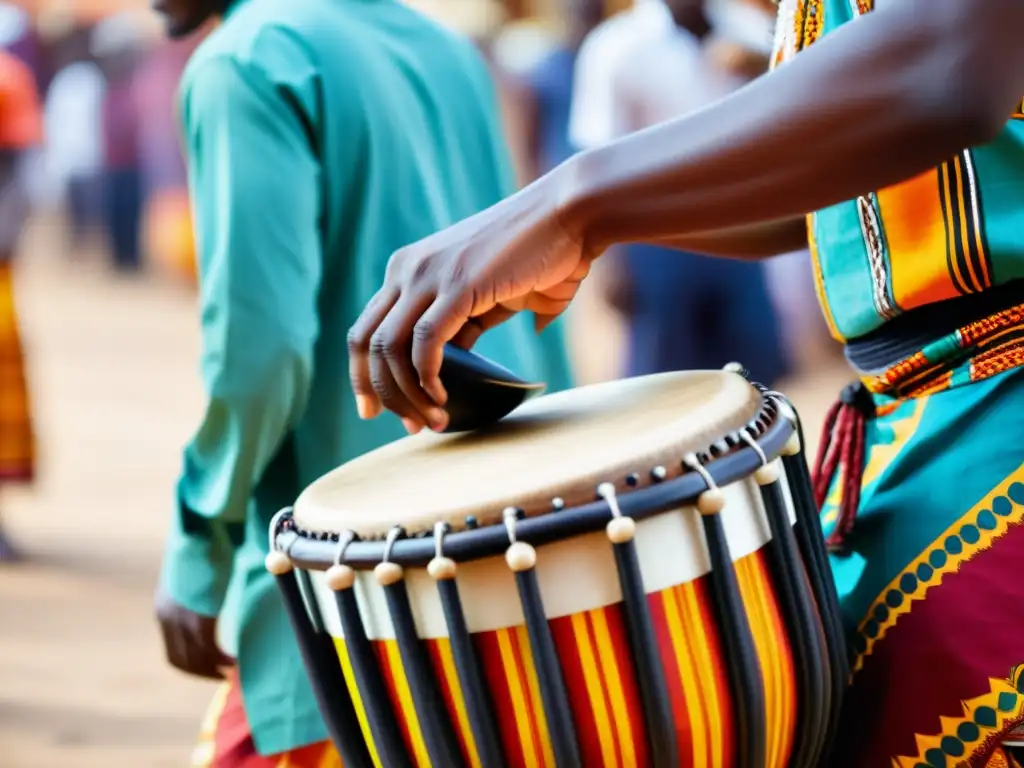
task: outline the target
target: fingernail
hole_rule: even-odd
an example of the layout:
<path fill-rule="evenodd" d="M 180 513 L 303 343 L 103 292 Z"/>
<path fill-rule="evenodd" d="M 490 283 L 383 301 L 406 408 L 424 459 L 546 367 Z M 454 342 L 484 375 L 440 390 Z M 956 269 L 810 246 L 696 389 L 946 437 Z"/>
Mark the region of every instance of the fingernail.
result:
<path fill-rule="evenodd" d="M 357 413 L 361 419 L 366 420 L 373 418 L 373 406 L 371 398 L 363 394 L 356 394 Z"/>
<path fill-rule="evenodd" d="M 430 425 L 433 430 L 438 431 L 442 430 L 447 426 L 448 418 L 446 411 L 440 408 L 431 408 L 427 410 L 426 416 Z"/>
<path fill-rule="evenodd" d="M 410 435 L 416 435 L 423 429 L 423 425 L 413 419 L 403 418 L 402 422 L 407 431 Z"/>

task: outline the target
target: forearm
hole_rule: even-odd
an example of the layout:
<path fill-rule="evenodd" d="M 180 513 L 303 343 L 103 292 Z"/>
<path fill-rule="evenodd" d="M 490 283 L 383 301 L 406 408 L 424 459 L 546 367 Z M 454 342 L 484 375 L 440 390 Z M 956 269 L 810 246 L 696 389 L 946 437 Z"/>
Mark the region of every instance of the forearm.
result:
<path fill-rule="evenodd" d="M 807 229 L 805 217 L 800 216 L 788 219 L 706 232 L 699 232 L 667 238 L 652 238 L 647 243 L 691 253 L 746 260 L 759 260 L 807 248 Z"/>
<path fill-rule="evenodd" d="M 176 510 L 166 547 L 162 578 L 163 587 L 178 603 L 202 615 L 216 615 L 223 599 L 232 570 L 235 549 L 243 542 L 247 511 L 253 491 L 304 406 L 309 380 L 309 365 L 303 356 L 283 352 L 265 357 L 260 364 L 255 364 L 251 355 L 233 355 L 243 369 L 239 377 L 217 378 L 201 426 L 184 451 L 182 472 L 176 490 Z M 264 349 L 277 348 L 271 340 Z"/>
<path fill-rule="evenodd" d="M 1010 112 L 1015 98 L 1009 75 L 976 82 L 979 54 L 971 36 L 961 42 L 949 33 L 956 7 L 944 0 L 942 13 L 929 13 L 929 2 L 904 0 L 840 29 L 771 73 L 709 108 L 580 155 L 561 169 L 563 221 L 568 228 L 578 230 L 596 249 L 617 242 L 672 238 L 710 229 L 724 229 L 803 214 L 912 177 L 968 146 L 991 138 Z"/>

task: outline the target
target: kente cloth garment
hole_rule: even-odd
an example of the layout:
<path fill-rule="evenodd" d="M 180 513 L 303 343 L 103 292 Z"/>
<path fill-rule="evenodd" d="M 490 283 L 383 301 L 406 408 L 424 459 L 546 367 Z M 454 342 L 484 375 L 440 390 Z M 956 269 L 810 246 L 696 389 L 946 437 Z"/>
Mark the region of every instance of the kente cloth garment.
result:
<path fill-rule="evenodd" d="M 232 671 L 228 680 L 219 687 L 212 700 L 192 754 L 189 768 L 343 768 L 340 756 L 329 741 L 323 741 L 274 755 L 264 756 L 257 752 L 246 716 L 237 673 Z"/>
<path fill-rule="evenodd" d="M 987 145 L 969 148 L 917 177 L 811 214 L 808 218 L 818 293 L 832 334 L 841 341 L 865 335 L 901 314 L 923 306 L 983 291 L 1024 277 L 1024 170 L 1024 110 L 1019 103 L 999 136 Z M 775 61 L 780 64 L 831 31 L 872 9 L 873 0 L 783 0 L 780 6 Z"/>
<path fill-rule="evenodd" d="M 984 767 L 1024 718 L 1024 602 L 1020 598 L 1020 566 L 1024 557 L 1024 369 L 1015 366 L 979 381 L 968 380 L 914 397 L 872 394 L 874 412 L 864 427 L 865 460 L 856 517 L 839 550 L 831 555 L 852 654 L 852 683 L 832 768 L 951 766 Z M 837 476 L 823 508 L 825 535 L 834 534 L 846 482 Z M 970 360 L 954 367 L 952 379 L 960 379 Z"/>
<path fill-rule="evenodd" d="M 25 363 L 17 311 L 15 306 L 12 264 L 8 262 L 0 262 L 0 483 L 19 482 L 29 482 L 33 479 L 35 466 L 35 443 L 30 399 L 26 380 Z"/>
<path fill-rule="evenodd" d="M 860 413 L 846 439 L 833 433 L 830 449 L 842 453 L 835 476 L 822 480 L 823 518 L 852 652 L 851 688 L 831 768 L 1013 765 L 1009 734 L 1024 720 L 1024 601 L 1020 600 L 1021 564 L 1024 560 L 1024 309 L 1024 185 L 1024 113 L 1018 106 L 995 142 L 965 150 L 918 177 L 811 214 L 808 220 L 817 292 L 833 336 L 847 343 L 847 354 L 861 374 L 862 395 L 842 407 Z M 872 10 L 872 0 L 782 0 L 773 63 L 778 66 L 832 31 Z"/>

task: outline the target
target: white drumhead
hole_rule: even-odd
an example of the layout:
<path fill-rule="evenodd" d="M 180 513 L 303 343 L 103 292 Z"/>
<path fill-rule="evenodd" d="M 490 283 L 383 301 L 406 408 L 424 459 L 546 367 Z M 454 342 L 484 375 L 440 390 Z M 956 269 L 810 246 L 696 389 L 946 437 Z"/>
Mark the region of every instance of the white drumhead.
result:
<path fill-rule="evenodd" d="M 557 496 L 570 505 L 592 501 L 598 483 L 620 481 L 634 471 L 644 478 L 654 466 L 665 466 L 669 477 L 682 472 L 681 461 L 686 453 L 707 450 L 711 444 L 747 425 L 757 414 L 762 402 L 761 393 L 739 374 L 722 371 L 688 371 L 635 378 L 589 386 L 541 397 L 527 403 L 492 429 L 473 433 L 442 435 L 427 432 L 392 443 L 348 463 L 312 484 L 298 499 L 294 511 L 296 525 L 307 531 L 335 533 L 351 530 L 363 538 L 379 538 L 398 525 L 411 534 L 431 529 L 436 522 L 445 521 L 458 531 L 472 515 L 483 525 L 498 522 L 505 507 L 519 507 L 529 515 L 546 514 Z"/>

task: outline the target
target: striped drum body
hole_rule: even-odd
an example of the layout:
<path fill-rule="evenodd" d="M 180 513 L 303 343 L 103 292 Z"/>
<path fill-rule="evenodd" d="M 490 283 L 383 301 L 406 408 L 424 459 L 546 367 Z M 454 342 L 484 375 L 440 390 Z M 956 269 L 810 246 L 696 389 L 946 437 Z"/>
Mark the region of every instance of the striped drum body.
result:
<path fill-rule="evenodd" d="M 404 440 L 359 459 L 318 481 L 274 521 L 269 567 L 278 576 L 323 712 L 347 766 L 482 766 L 755 767 L 816 766 L 826 753 L 847 674 L 836 605 L 792 410 L 780 396 L 762 391 L 731 372 L 695 372 L 648 377 L 570 391 L 532 401 L 490 435 L 431 435 Z"/>

